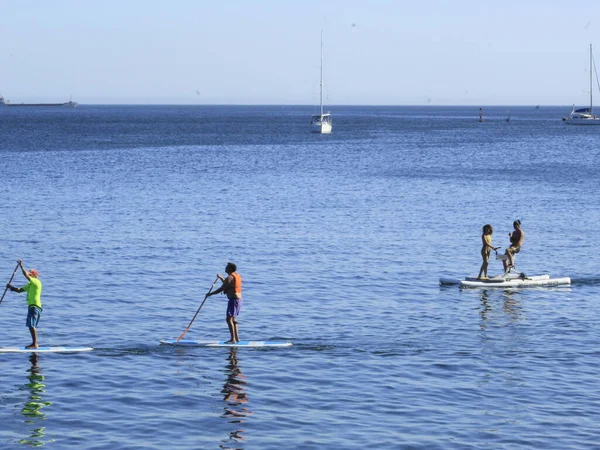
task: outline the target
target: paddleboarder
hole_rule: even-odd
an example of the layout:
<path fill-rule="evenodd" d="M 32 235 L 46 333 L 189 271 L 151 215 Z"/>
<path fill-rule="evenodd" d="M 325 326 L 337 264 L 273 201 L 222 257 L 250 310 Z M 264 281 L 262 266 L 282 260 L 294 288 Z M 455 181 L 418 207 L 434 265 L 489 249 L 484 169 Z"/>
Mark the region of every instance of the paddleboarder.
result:
<path fill-rule="evenodd" d="M 28 281 L 23 287 L 17 288 L 8 283 L 7 288 L 14 292 L 27 292 L 28 313 L 26 322 L 26 326 L 29 328 L 33 343 L 25 348 L 38 348 L 37 332 L 36 330 L 42 311 L 41 295 L 42 289 L 42 284 L 39 278 L 39 272 L 35 269 L 31 269 L 28 271 L 24 268 L 22 260 L 18 258 L 17 262 L 23 274 Z"/>
<path fill-rule="evenodd" d="M 520 220 L 515 220 L 513 223 L 514 232 L 509 233 L 509 237 L 511 245 L 506 249 L 505 253 L 506 257 L 503 261 L 503 265 L 505 273 L 510 268 L 514 267 L 514 256 L 519 253 L 525 237 L 525 233 L 521 228 L 521 224 Z"/>
<path fill-rule="evenodd" d="M 241 310 L 243 301 L 242 298 L 242 278 L 237 272 L 237 265 L 231 262 L 228 262 L 225 270 L 228 275 L 226 278 L 217 273 L 217 278 L 223 282 L 221 287 L 214 291 L 208 293 L 207 296 L 211 296 L 216 294 L 223 293 L 227 294 L 228 302 L 226 316 L 226 321 L 230 332 L 231 338 L 227 343 L 236 343 L 240 341 L 239 337 L 237 317 Z"/>
<path fill-rule="evenodd" d="M 495 247 L 491 245 L 492 240 L 493 228 L 489 223 L 483 226 L 481 238 L 483 246 L 482 245 L 481 254 L 483 261 L 477 279 L 488 279 L 488 274 L 487 272 L 490 254 L 492 249 L 495 251 L 500 247 Z"/>

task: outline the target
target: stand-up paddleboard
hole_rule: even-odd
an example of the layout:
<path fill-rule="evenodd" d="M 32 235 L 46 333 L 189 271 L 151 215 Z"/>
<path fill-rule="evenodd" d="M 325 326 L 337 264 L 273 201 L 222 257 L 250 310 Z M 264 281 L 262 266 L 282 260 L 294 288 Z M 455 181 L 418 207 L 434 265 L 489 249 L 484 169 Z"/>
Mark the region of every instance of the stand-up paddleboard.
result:
<path fill-rule="evenodd" d="M 467 277 L 463 280 L 444 278 L 440 278 L 440 285 L 444 286 L 457 285 L 461 287 L 486 288 L 512 288 L 535 287 L 553 287 L 570 285 L 572 280 L 568 277 L 556 278 L 551 278 L 550 275 L 527 276 L 521 273 L 509 273 L 505 275 L 500 275 L 487 279 L 480 279 L 473 277 Z"/>
<path fill-rule="evenodd" d="M 18 353 L 25 352 L 29 353 L 34 352 L 39 353 L 43 352 L 50 353 L 50 352 L 57 353 L 66 353 L 85 352 L 94 350 L 90 347 L 40 347 L 36 348 L 16 347 L 0 347 L 0 353 Z"/>
<path fill-rule="evenodd" d="M 225 341 L 211 341 L 189 340 L 180 339 L 178 343 L 176 339 L 168 340 L 160 340 L 161 344 L 177 346 L 213 347 L 284 347 L 291 346 L 292 342 L 266 341 L 240 341 L 236 343 L 228 343 Z"/>

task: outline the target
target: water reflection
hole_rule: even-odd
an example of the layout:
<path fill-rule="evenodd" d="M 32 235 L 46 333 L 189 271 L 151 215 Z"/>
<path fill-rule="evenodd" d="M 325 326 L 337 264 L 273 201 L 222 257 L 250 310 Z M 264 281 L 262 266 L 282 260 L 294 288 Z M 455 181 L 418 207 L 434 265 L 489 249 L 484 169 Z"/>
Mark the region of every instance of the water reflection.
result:
<path fill-rule="evenodd" d="M 28 428 L 32 427 L 29 431 L 29 437 L 19 440 L 19 444 L 34 447 L 42 446 L 47 442 L 44 441 L 45 431 L 45 427 L 40 426 L 42 421 L 46 418 L 43 408 L 52 404 L 43 400 L 43 395 L 45 392 L 45 378 L 39 365 L 39 355 L 33 352 L 29 358 L 31 363 L 27 376 L 28 381 L 22 389 L 28 391 L 28 399 L 20 412 L 25 418 L 25 423 Z"/>
<path fill-rule="evenodd" d="M 520 321 L 522 318 L 522 307 L 518 299 L 519 293 L 513 290 L 506 289 L 501 291 L 503 300 L 502 309 L 512 323 Z M 480 303 L 481 301 L 480 315 L 482 320 L 480 327 L 482 330 L 488 328 L 486 323 L 489 317 L 492 312 L 492 308 L 490 298 L 490 291 L 483 289 L 480 294 Z M 492 292 L 499 292 L 497 289 Z"/>
<path fill-rule="evenodd" d="M 486 328 L 487 315 L 491 312 L 491 307 L 489 301 L 489 294 L 487 290 L 482 290 L 481 292 L 480 299 L 482 306 L 480 313 L 482 321 L 480 326 L 482 330 Z"/>
<path fill-rule="evenodd" d="M 514 291 L 509 290 L 505 290 L 503 293 L 504 301 L 503 306 L 503 310 L 507 315 L 510 318 L 511 322 L 517 322 L 521 320 L 522 310 L 520 303 L 517 299 Z"/>
<path fill-rule="evenodd" d="M 245 389 L 247 383 L 239 365 L 237 353 L 239 349 L 232 347 L 228 356 L 225 368 L 226 379 L 222 391 L 224 403 L 224 411 L 221 417 L 227 420 L 228 423 L 234 425 L 232 429 L 229 433 L 229 437 L 220 445 L 220 449 L 236 450 L 244 448 L 244 439 L 242 425 L 245 417 L 253 413 L 247 408 L 248 395 Z"/>

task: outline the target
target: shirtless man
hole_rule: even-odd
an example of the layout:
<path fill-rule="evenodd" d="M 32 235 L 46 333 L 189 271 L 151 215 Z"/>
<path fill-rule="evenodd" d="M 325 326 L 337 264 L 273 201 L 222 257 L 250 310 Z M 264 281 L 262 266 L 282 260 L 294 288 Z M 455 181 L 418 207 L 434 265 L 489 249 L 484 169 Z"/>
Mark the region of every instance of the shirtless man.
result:
<path fill-rule="evenodd" d="M 520 220 L 515 220 L 513 223 L 514 231 L 511 233 L 509 233 L 509 237 L 511 245 L 506 249 L 505 253 L 506 257 L 503 261 L 504 272 L 513 267 L 514 267 L 514 255 L 519 253 L 525 237 L 525 234 L 521 228 L 521 224 Z"/>
<path fill-rule="evenodd" d="M 226 278 L 217 273 L 217 276 L 223 283 L 220 288 L 206 295 L 211 296 L 222 292 L 226 294 L 228 299 L 228 303 L 226 315 L 226 321 L 230 332 L 231 338 L 227 343 L 235 343 L 239 342 L 238 323 L 236 319 L 241 310 L 242 304 L 242 279 L 240 275 L 236 273 L 237 267 L 234 263 L 229 262 L 226 267 L 225 270 L 228 275 Z"/>

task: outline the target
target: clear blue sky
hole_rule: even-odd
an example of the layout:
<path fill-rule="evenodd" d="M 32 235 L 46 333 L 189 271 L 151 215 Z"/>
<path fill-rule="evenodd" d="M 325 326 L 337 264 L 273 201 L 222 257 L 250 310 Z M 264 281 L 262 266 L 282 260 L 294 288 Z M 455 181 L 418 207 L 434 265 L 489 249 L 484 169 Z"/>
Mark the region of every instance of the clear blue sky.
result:
<path fill-rule="evenodd" d="M 89 0 L 16 1 L 0 0 L 2 23 L 0 27 L 0 94 L 14 102 L 74 100 L 83 103 L 228 104 L 318 104 L 320 31 L 324 30 L 326 104 L 385 105 L 585 105 L 589 99 L 588 45 L 594 43 L 600 65 L 600 1 L 508 0 L 499 1 L 311 0 L 225 0 L 221 1 Z"/>

